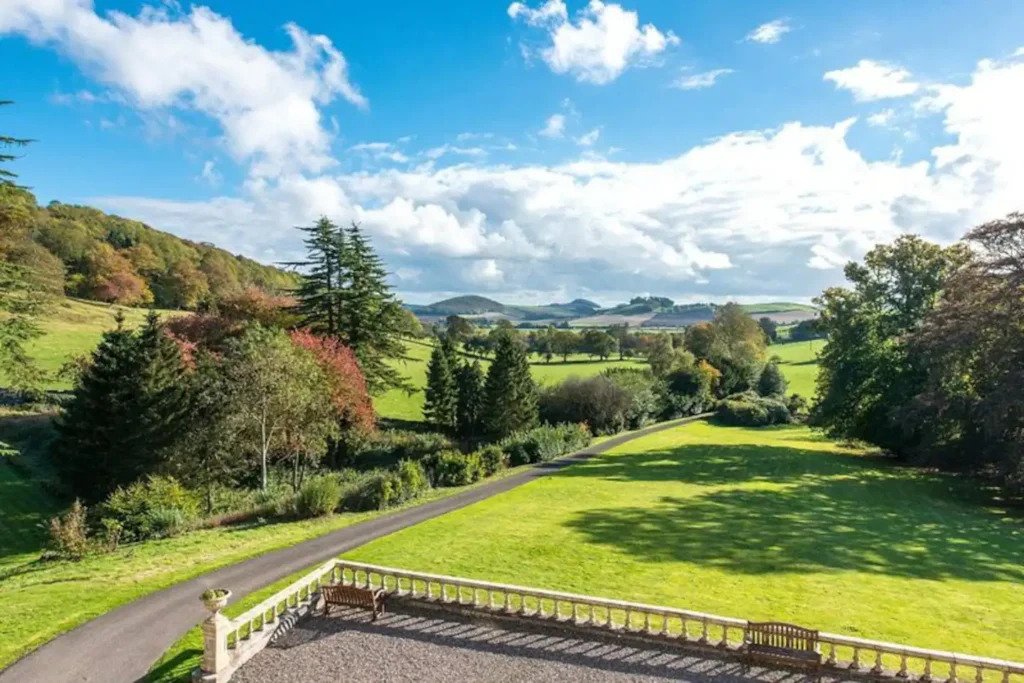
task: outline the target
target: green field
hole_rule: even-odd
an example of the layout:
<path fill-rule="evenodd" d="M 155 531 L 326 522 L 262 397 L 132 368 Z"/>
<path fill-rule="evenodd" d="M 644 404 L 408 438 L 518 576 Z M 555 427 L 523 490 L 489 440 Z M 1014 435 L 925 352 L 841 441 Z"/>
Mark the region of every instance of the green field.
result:
<path fill-rule="evenodd" d="M 691 609 L 740 618 L 784 620 L 838 633 L 1018 660 L 1024 657 L 1024 521 L 1018 516 L 965 499 L 967 488 L 952 478 L 897 467 L 862 452 L 841 447 L 801 427 L 742 429 L 699 423 L 642 438 L 599 457 L 501 495 L 368 544 L 345 555 L 350 559 L 404 568 Z"/>
<path fill-rule="evenodd" d="M 374 405 L 379 415 L 385 418 L 417 422 L 423 419 L 424 394 L 422 390 L 426 384 L 427 364 L 433 347 L 428 342 L 408 341 L 407 346 L 409 359 L 391 363 L 419 390 L 410 394 L 400 390 L 392 390 L 374 399 Z M 600 361 L 580 354 L 569 356 L 567 362 L 561 362 L 559 358 L 549 364 L 541 360 L 531 360 L 531 373 L 539 385 L 555 384 L 570 376 L 592 376 L 612 367 L 646 367 L 646 363 L 636 360 L 616 360 Z M 481 359 L 481 365 L 486 371 L 489 361 Z"/>
<path fill-rule="evenodd" d="M 92 352 L 98 344 L 104 332 L 116 327 L 115 315 L 120 311 L 125 317 L 125 324 L 130 327 L 140 326 L 145 320 L 149 310 L 109 305 L 97 302 L 66 298 L 61 301 L 39 321 L 44 334 L 31 342 L 28 348 L 29 353 L 45 371 L 52 374 L 57 372 L 65 362 L 75 357 Z M 44 387 L 48 389 L 69 389 L 69 383 L 54 378 Z M 164 317 L 184 314 L 180 311 L 167 311 L 157 310 L 158 314 Z M 0 387 L 5 379 L 0 373 Z"/>
<path fill-rule="evenodd" d="M 798 394 L 809 401 L 815 396 L 815 384 L 818 373 L 817 355 L 826 341 L 819 339 L 807 342 L 790 342 L 770 345 L 767 351 L 769 356 L 778 355 L 781 360 L 780 367 L 784 375 L 789 382 L 788 392 Z"/>

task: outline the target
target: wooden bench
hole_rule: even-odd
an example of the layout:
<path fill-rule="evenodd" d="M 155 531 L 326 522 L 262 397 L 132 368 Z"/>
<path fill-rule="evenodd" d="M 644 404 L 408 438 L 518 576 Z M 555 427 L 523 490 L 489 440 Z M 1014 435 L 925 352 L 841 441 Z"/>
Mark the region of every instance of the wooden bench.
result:
<path fill-rule="evenodd" d="M 821 655 L 818 651 L 818 631 L 786 623 L 776 622 L 748 622 L 744 656 L 747 665 L 755 662 L 799 668 L 807 668 L 819 672 L 821 667 Z"/>
<path fill-rule="evenodd" d="M 335 585 L 322 585 L 322 593 L 324 600 L 324 616 L 328 616 L 330 607 L 334 605 L 365 608 L 372 610 L 371 621 L 375 621 L 378 616 L 384 612 L 387 595 L 382 588 L 362 588 L 335 584 Z"/>

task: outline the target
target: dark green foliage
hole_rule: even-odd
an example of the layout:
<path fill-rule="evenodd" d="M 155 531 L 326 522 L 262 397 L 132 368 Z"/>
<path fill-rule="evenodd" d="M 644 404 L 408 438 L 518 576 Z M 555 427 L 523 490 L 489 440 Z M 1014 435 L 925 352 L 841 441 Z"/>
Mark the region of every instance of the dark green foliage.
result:
<path fill-rule="evenodd" d="M 465 454 L 454 451 L 445 451 L 438 454 L 431 456 L 422 462 L 433 487 L 445 487 L 464 486 L 478 481 L 485 475 L 480 458 L 477 453 Z"/>
<path fill-rule="evenodd" d="M 730 396 L 718 403 L 716 409 L 716 418 L 727 425 L 754 427 L 791 423 L 792 419 L 786 404 L 777 399 L 762 397 L 752 392 L 747 392 Z"/>
<path fill-rule="evenodd" d="M 426 433 L 398 430 L 386 430 L 367 435 L 359 435 L 358 438 L 345 440 L 343 456 L 339 465 L 364 470 L 394 466 L 403 460 L 420 460 L 430 455 L 446 450 L 451 450 L 456 447 L 448 436 L 437 433 Z"/>
<path fill-rule="evenodd" d="M 322 217 L 312 226 L 298 228 L 307 235 L 304 240 L 307 256 L 305 261 L 288 264 L 302 268 L 304 274 L 301 283 L 294 293 L 297 301 L 295 311 L 300 317 L 302 327 L 308 327 L 315 332 L 338 337 L 342 302 L 342 290 L 348 283 L 341 256 L 345 251 L 344 233 L 326 217 Z"/>
<path fill-rule="evenodd" d="M 33 142 L 32 140 L 4 135 L 0 135 L 0 163 L 5 163 L 16 160 L 17 156 L 7 153 L 8 149 L 24 147 Z M 0 167 L 0 186 L 14 186 L 14 179 L 17 178 L 17 174 L 5 168 Z M 0 100 L 0 106 L 6 106 L 14 103 L 8 100 Z"/>
<path fill-rule="evenodd" d="M 544 425 L 525 432 L 515 433 L 504 439 L 499 445 L 508 454 L 510 466 L 516 466 L 547 461 L 585 448 L 590 443 L 591 435 L 588 428 L 581 424 L 562 424 L 558 425 Z"/>
<path fill-rule="evenodd" d="M 776 342 L 778 338 L 777 323 L 770 318 L 766 317 L 762 317 L 758 319 L 758 323 L 764 333 L 769 344 Z"/>
<path fill-rule="evenodd" d="M 824 338 L 827 333 L 818 319 L 812 319 L 799 322 L 790 332 L 790 341 L 808 341 L 813 339 Z"/>
<path fill-rule="evenodd" d="M 495 444 L 487 445 L 477 453 L 480 461 L 484 476 L 491 476 L 508 467 L 509 461 L 508 455 L 503 451 L 501 447 Z"/>
<path fill-rule="evenodd" d="M 313 478 L 303 484 L 296 497 L 295 504 L 297 513 L 302 517 L 315 517 L 327 515 L 335 511 L 341 502 L 342 492 L 341 486 L 336 478 L 332 476 L 322 476 Z"/>
<path fill-rule="evenodd" d="M 582 423 L 587 425 L 594 434 L 612 434 L 622 430 L 627 425 L 627 415 L 633 406 L 633 397 L 630 391 L 603 375 L 586 378 L 570 377 L 559 384 L 543 390 L 539 398 L 539 410 L 542 421 L 552 424 L 567 423 Z"/>
<path fill-rule="evenodd" d="M 384 470 L 375 470 L 370 472 L 362 473 L 356 478 L 348 481 L 343 488 L 342 507 L 345 511 L 355 512 L 385 509 L 398 504 L 403 498 L 402 481 L 394 471 Z"/>
<path fill-rule="evenodd" d="M 178 347 L 162 330 L 155 315 L 151 315 L 145 326 L 135 333 L 119 327 L 105 334 L 75 389 L 71 400 L 57 424 L 58 438 L 54 447 L 56 464 L 69 486 L 86 501 L 100 500 L 111 491 L 157 471 L 185 434 L 189 407 L 185 366 Z"/>
<path fill-rule="evenodd" d="M 788 410 L 793 420 L 802 422 L 806 419 L 808 412 L 808 401 L 803 397 L 798 394 L 791 394 L 785 401 Z"/>
<path fill-rule="evenodd" d="M 503 334 L 498 337 L 495 358 L 488 371 L 484 388 L 483 421 L 486 431 L 499 438 L 521 430 L 529 429 L 536 423 L 538 414 L 537 401 L 537 389 L 531 375 L 525 348 L 519 339 L 509 334 Z"/>
<path fill-rule="evenodd" d="M 668 419 L 699 414 L 708 410 L 714 405 L 714 397 L 712 389 L 713 378 L 711 368 L 703 361 L 695 364 L 685 365 L 676 369 L 665 378 L 660 398 L 661 404 L 661 418 Z"/>
<path fill-rule="evenodd" d="M 613 368 L 606 371 L 602 374 L 617 386 L 629 392 L 630 396 L 630 405 L 624 415 L 625 429 L 638 429 L 657 417 L 660 412 L 659 396 L 663 383 L 654 377 L 650 370 L 627 368 Z"/>
<path fill-rule="evenodd" d="M 420 496 L 430 488 L 430 485 L 425 468 L 420 461 L 410 460 L 401 460 L 396 469 L 396 473 L 402 485 L 402 501 L 411 500 Z"/>
<path fill-rule="evenodd" d="M 779 397 L 784 396 L 788 386 L 788 382 L 779 367 L 777 362 L 773 359 L 766 364 L 757 383 L 757 391 L 761 396 L 772 397 Z"/>
<path fill-rule="evenodd" d="M 425 394 L 424 415 L 425 421 L 432 427 L 441 431 L 454 432 L 457 426 L 459 397 L 455 374 L 456 368 L 451 367 L 452 354 L 441 344 L 435 344 L 428 364 Z"/>
<path fill-rule="evenodd" d="M 943 248 L 913 236 L 903 236 L 890 245 L 880 245 L 866 255 L 863 264 L 851 263 L 844 269 L 853 289 L 830 288 L 816 301 L 822 309 L 820 323 L 829 340 L 819 355 L 820 372 L 817 387 L 817 402 L 812 412 L 812 422 L 834 437 L 863 440 L 906 458 L 921 442 L 926 425 L 913 426 L 901 418 L 900 410 L 924 389 L 927 377 L 927 359 L 906 345 L 907 336 L 918 330 L 925 315 L 932 310 L 949 276 L 957 271 L 967 258 L 963 245 Z"/>
<path fill-rule="evenodd" d="M 150 476 L 113 491 L 103 504 L 100 513 L 103 518 L 116 521 L 120 526 L 124 540 L 144 540 L 165 535 L 174 535 L 183 531 L 198 516 L 199 504 L 196 495 L 184 487 L 173 477 Z"/>
<path fill-rule="evenodd" d="M 456 375 L 457 400 L 456 419 L 457 432 L 464 436 L 471 436 L 479 434 L 482 430 L 482 412 L 484 396 L 484 376 L 478 361 L 460 363 Z"/>

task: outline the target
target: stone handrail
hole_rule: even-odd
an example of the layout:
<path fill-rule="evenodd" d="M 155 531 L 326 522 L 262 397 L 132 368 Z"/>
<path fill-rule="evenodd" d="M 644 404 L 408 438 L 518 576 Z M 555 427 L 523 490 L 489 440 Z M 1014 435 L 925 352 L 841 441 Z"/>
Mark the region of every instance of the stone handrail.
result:
<path fill-rule="evenodd" d="M 747 620 L 724 617 L 698 612 L 438 575 L 414 572 L 343 560 L 337 563 L 337 578 L 348 585 L 382 587 L 388 593 L 523 617 L 560 621 L 578 626 L 591 627 L 726 648 L 740 648 L 746 640 Z M 818 642 L 826 651 L 825 666 L 878 674 L 893 670 L 898 678 L 908 678 L 916 671 L 918 680 L 925 682 L 936 680 L 935 664 L 942 665 L 947 674 L 942 680 L 957 683 L 960 671 L 973 670 L 975 683 L 983 683 L 986 673 L 995 674 L 1002 683 L 1010 683 L 1012 676 L 1024 677 L 1024 663 L 907 646 L 828 633 L 819 633 Z"/>
<path fill-rule="evenodd" d="M 524 618 L 732 650 L 740 649 L 747 639 L 747 620 L 718 616 L 700 612 L 399 569 L 343 560 L 331 560 L 236 618 L 228 619 L 216 610 L 202 625 L 204 640 L 203 664 L 193 678 L 206 683 L 225 683 L 238 668 L 266 646 L 277 629 L 311 609 L 324 582 L 383 589 L 389 595 Z M 974 670 L 973 683 L 996 682 L 1011 683 L 1011 675 L 1024 679 L 1024 663 L 918 648 L 828 633 L 819 633 L 819 645 L 825 652 L 825 666 L 877 674 L 892 670 L 898 678 L 915 677 L 925 683 L 941 676 L 934 669 L 937 664 L 946 672 L 945 683 L 957 683 L 960 671 Z"/>

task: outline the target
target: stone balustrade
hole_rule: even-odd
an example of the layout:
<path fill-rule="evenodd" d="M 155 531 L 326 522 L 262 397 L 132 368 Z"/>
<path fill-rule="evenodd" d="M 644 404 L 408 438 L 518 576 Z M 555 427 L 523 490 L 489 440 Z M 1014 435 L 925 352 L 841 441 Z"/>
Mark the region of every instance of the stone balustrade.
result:
<path fill-rule="evenodd" d="M 734 651 L 743 647 L 748 621 L 699 612 L 404 570 L 356 562 L 332 560 L 233 620 L 216 613 L 204 622 L 204 659 L 196 679 L 209 683 L 224 683 L 237 668 L 268 644 L 271 635 L 282 621 L 302 615 L 318 597 L 318 587 L 325 582 L 384 589 L 391 596 L 440 604 L 488 613 L 563 624 L 579 628 L 634 635 Z M 919 648 L 819 632 L 819 641 L 826 667 L 873 674 L 891 674 L 898 678 L 951 683 L 1024 683 L 1024 663 Z"/>

